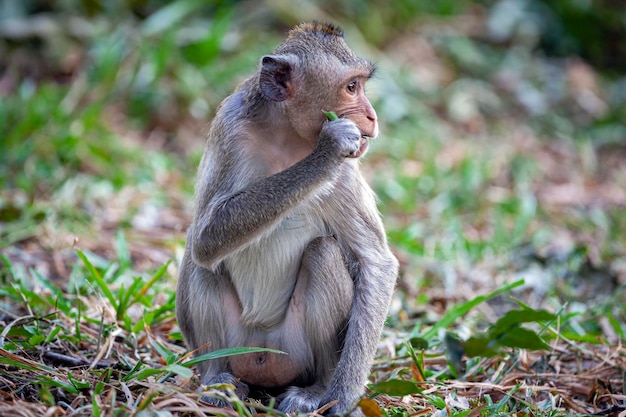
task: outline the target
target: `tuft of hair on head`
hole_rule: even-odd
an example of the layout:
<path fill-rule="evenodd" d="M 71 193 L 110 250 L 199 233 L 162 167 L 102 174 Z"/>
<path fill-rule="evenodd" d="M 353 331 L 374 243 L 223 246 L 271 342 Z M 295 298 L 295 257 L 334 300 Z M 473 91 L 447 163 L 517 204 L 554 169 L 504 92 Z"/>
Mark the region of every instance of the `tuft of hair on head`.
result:
<path fill-rule="evenodd" d="M 365 68 L 364 71 L 369 71 L 370 64 L 356 55 L 345 43 L 343 30 L 339 26 L 329 23 L 323 23 L 318 21 L 302 22 L 290 30 L 285 41 L 274 50 L 273 54 L 291 54 L 296 55 L 301 62 L 305 63 L 305 68 L 310 64 L 315 66 L 316 75 L 322 61 L 336 59 L 340 63 L 352 68 L 361 67 Z"/>
<path fill-rule="evenodd" d="M 290 31 L 289 35 L 296 35 L 300 33 L 308 33 L 314 35 L 330 36 L 342 38 L 344 37 L 344 33 L 342 29 L 338 26 L 331 23 L 322 22 L 318 21 L 313 21 L 309 22 L 304 22 L 296 26 Z"/>
<path fill-rule="evenodd" d="M 315 32 L 327 35 L 340 37 L 342 38 L 344 37 L 344 33 L 341 27 L 327 22 L 313 21 L 303 23 L 297 27 L 301 28 L 301 29 L 306 31 Z"/>

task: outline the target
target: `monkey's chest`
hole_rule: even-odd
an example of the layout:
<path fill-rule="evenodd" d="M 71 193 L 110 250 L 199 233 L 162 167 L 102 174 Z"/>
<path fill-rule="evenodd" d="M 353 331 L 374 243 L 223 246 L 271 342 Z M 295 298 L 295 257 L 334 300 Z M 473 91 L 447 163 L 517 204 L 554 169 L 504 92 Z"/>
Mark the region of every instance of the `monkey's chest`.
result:
<path fill-rule="evenodd" d="M 285 218 L 273 231 L 227 259 L 225 263 L 240 301 L 242 311 L 240 321 L 245 327 L 270 330 L 282 322 L 285 316 L 297 278 L 303 252 L 307 245 L 316 237 L 328 234 L 324 224 L 306 213 L 300 212 Z"/>

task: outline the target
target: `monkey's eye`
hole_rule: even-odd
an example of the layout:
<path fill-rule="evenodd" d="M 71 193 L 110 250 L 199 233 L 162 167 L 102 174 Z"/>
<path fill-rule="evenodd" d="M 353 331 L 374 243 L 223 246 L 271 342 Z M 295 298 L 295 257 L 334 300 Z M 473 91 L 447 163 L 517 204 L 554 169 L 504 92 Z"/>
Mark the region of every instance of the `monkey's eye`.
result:
<path fill-rule="evenodd" d="M 352 81 L 347 85 L 346 89 L 347 87 L 348 92 L 353 93 L 355 93 L 357 90 L 358 85 L 357 81 Z"/>

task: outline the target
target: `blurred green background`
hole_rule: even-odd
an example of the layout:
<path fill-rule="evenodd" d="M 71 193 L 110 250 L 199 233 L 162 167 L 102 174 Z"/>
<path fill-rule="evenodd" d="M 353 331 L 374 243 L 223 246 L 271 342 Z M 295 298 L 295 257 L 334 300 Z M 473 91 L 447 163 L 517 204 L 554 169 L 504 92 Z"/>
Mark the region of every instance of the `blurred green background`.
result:
<path fill-rule="evenodd" d="M 367 89 L 381 120 L 381 133 L 363 162 L 365 175 L 377 193 L 391 243 L 402 264 L 399 299 L 392 311 L 414 310 L 424 303 L 436 304 L 442 297 L 463 298 L 521 277 L 527 279 L 522 294 L 533 305 L 570 301 L 569 308 L 591 311 L 581 326 L 601 333 L 596 315 L 610 315 L 623 324 L 626 273 L 626 7 L 622 0 L 377 1 L 198 1 L 3 0 L 0 6 L 0 249 L 14 264 L 43 271 L 45 276 L 63 279 L 75 260 L 74 243 L 105 258 L 114 255 L 115 233 L 126 232 L 132 261 L 138 269 L 153 269 L 181 253 L 192 210 L 194 176 L 208 125 L 219 103 L 237 84 L 254 71 L 261 56 L 273 50 L 291 26 L 303 20 L 331 21 L 343 27 L 348 44 L 359 54 L 376 62 L 379 70 Z M 612 326 L 623 338 L 624 324 Z"/>

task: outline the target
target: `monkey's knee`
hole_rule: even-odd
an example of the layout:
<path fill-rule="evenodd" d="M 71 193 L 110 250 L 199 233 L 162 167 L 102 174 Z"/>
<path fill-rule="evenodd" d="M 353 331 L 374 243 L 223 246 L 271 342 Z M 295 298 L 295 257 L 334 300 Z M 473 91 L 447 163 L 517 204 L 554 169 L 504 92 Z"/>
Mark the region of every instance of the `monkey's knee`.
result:
<path fill-rule="evenodd" d="M 311 271 L 318 270 L 322 268 L 328 269 L 331 268 L 341 268 L 347 271 L 346 264 L 339 245 L 336 239 L 330 236 L 322 236 L 314 239 L 307 245 L 302 257 L 302 267 Z"/>
<path fill-rule="evenodd" d="M 329 236 L 314 238 L 306 248 L 303 254 L 301 272 L 307 276 L 307 305 L 309 313 L 315 312 L 313 317 L 325 317 L 329 315 L 335 319 L 341 321 L 340 317 L 346 316 L 350 308 L 354 292 L 354 284 L 350 275 L 340 247 L 336 239 Z M 331 317 L 327 318 L 332 321 Z"/>

